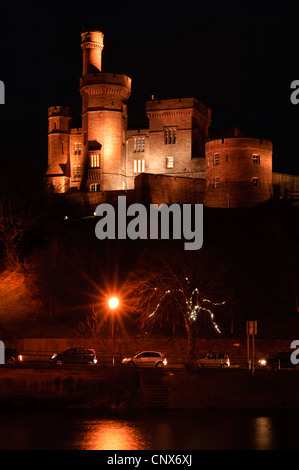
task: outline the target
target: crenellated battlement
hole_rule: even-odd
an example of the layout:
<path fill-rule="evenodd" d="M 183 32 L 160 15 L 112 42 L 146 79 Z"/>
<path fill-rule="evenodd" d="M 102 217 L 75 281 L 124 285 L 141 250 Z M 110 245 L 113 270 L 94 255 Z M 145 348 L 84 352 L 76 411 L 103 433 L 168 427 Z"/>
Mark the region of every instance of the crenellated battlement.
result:
<path fill-rule="evenodd" d="M 61 116 L 71 118 L 71 108 L 67 106 L 53 106 L 48 108 L 48 117 L 54 116 L 53 117 L 57 116 Z"/>

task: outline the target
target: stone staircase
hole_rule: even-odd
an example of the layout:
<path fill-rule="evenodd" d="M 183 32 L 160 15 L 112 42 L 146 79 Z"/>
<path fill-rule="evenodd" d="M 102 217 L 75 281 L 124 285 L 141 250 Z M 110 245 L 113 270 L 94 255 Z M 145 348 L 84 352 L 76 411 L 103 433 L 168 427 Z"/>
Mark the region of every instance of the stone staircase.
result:
<path fill-rule="evenodd" d="M 168 405 L 168 389 L 167 385 L 165 381 L 165 371 L 158 369 L 145 369 L 140 372 L 140 381 L 142 396 L 145 408 L 156 409 L 166 409 Z"/>

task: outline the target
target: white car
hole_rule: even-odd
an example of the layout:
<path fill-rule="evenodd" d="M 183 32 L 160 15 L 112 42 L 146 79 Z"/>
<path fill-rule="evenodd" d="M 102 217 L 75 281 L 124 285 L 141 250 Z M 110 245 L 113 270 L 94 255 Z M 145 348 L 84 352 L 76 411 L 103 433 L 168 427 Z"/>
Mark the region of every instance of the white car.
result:
<path fill-rule="evenodd" d="M 223 353 L 206 353 L 203 358 L 199 359 L 198 358 L 197 364 L 198 362 L 198 367 L 217 367 L 221 368 L 230 367 L 230 360 L 228 355 Z"/>
<path fill-rule="evenodd" d="M 149 367 L 151 366 L 156 367 L 163 367 L 167 365 L 167 360 L 164 355 L 160 352 L 154 351 L 142 351 L 134 356 L 125 358 L 122 360 L 122 364 L 130 366 L 134 366 Z"/>

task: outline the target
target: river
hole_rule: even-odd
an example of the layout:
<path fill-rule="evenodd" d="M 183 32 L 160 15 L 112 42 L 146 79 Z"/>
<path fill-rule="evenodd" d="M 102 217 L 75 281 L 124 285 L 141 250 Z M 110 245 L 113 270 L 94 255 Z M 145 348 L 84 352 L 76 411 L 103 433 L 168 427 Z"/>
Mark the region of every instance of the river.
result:
<path fill-rule="evenodd" d="M 299 411 L 283 410 L 267 412 L 249 411 L 219 411 L 215 410 L 199 411 L 167 411 L 163 412 L 151 411 L 102 414 L 88 411 L 40 411 L 0 410 L 0 450 L 7 450 L 281 450 L 299 450 Z"/>

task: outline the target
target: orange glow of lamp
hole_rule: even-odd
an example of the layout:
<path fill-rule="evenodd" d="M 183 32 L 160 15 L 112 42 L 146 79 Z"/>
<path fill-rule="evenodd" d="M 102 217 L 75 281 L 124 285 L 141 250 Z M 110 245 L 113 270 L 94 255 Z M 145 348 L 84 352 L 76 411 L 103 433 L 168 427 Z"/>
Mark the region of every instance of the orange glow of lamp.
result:
<path fill-rule="evenodd" d="M 113 309 L 117 308 L 119 305 L 119 301 L 117 297 L 111 297 L 108 302 L 110 308 Z"/>

